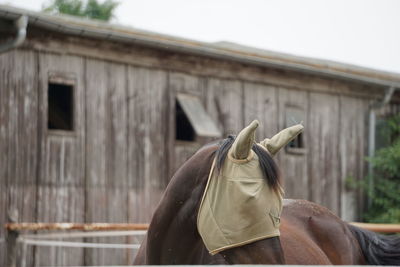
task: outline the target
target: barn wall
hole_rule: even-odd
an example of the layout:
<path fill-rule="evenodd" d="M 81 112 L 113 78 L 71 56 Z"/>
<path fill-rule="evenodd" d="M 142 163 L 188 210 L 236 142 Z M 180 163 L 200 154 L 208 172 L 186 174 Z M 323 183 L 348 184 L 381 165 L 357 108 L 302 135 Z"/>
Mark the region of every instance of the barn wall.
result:
<path fill-rule="evenodd" d="M 2 225 L 8 221 L 8 216 L 18 222 L 29 221 L 36 221 L 36 215 L 37 167 L 38 136 L 37 125 L 38 117 L 37 112 L 38 106 L 36 57 L 34 52 L 30 51 L 12 52 L 0 55 L 0 195 L 0 224 Z M 4 266 L 5 255 L 8 255 L 5 250 L 4 243 L 0 243 L 0 265 Z M 0 227 L 0 239 L 5 238 L 4 228 Z M 30 255 L 29 259 L 32 260 L 33 249 L 26 252 Z"/>
<path fill-rule="evenodd" d="M 208 112 L 221 130 L 223 136 L 234 133 L 243 128 L 244 124 L 243 103 L 243 86 L 242 81 L 230 79 L 221 79 L 213 77 L 205 77 L 205 81 L 206 107 Z"/>
<path fill-rule="evenodd" d="M 279 104 L 278 95 L 280 90 L 276 86 L 272 86 L 259 83 L 243 82 L 243 99 L 244 104 L 242 112 L 244 115 L 245 124 L 242 126 L 247 126 L 250 122 L 256 118 L 260 121 L 260 125 L 257 131 L 256 136 L 257 140 L 262 140 L 266 138 L 269 138 L 276 134 L 279 128 L 278 125 L 279 115 Z"/>
<path fill-rule="evenodd" d="M 311 191 L 311 200 L 329 208 L 336 214 L 339 214 L 339 183 L 338 179 L 339 175 L 338 152 L 339 128 L 339 97 L 335 95 L 332 96 L 318 93 L 312 93 L 309 98 L 310 104 L 308 132 L 309 140 L 314 140 L 309 143 L 310 148 L 309 175 L 311 181 L 310 185 L 314 187 Z"/>
<path fill-rule="evenodd" d="M 350 176 L 360 179 L 364 174 L 363 159 L 366 147 L 366 116 L 370 99 L 366 91 L 371 90 L 370 97 L 377 93 L 378 89 L 311 76 L 245 66 L 238 64 L 165 53 L 143 48 L 130 48 L 131 54 L 119 45 L 115 51 L 105 50 L 103 42 L 95 49 L 91 41 L 83 40 L 80 46 L 73 37 L 67 50 L 60 40 L 50 40 L 45 44 L 37 40 L 28 41 L 35 51 L 23 49 L 0 55 L 0 210 L 8 211 L 0 213 L 0 224 L 8 221 L 6 212 L 19 211 L 18 221 L 63 222 L 149 222 L 165 187 L 177 168 L 208 140 L 191 143 L 175 141 L 175 99 L 177 93 L 188 93 L 197 96 L 225 136 L 237 132 L 255 118 L 262 122 L 257 134 L 259 141 L 286 127 L 286 109 L 294 107 L 304 110 L 306 131 L 304 137 L 305 150 L 301 153 L 280 152 L 275 158 L 281 168 L 287 197 L 309 199 L 326 206 L 346 220 L 357 219 L 359 193 L 346 188 L 346 179 Z M 131 264 L 132 256 L 120 250 L 39 248 L 30 250 L 29 262 L 40 266 L 55 265 L 82 265 Z M 74 82 L 75 128 L 72 133 L 47 130 L 47 86 L 50 78 L 66 79 Z M 127 239 L 119 237 L 96 239 L 101 242 L 126 243 Z M 4 258 L 4 250 L 0 248 L 0 266 Z M 4 230 L 0 228 L 0 238 L 4 238 Z M 89 56 L 81 56 L 87 52 Z"/>

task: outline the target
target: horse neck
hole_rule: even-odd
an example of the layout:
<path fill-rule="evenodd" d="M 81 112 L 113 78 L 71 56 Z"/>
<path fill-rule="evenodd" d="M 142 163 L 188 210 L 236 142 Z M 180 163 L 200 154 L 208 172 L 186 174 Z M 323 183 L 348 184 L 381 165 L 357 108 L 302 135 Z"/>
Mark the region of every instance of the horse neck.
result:
<path fill-rule="evenodd" d="M 180 168 L 171 180 L 159 205 L 155 212 L 150 225 L 147 238 L 147 264 L 190 264 L 202 262 L 209 258 L 197 229 L 197 213 L 202 195 L 205 188 L 209 171 L 212 163 L 214 148 L 208 148 L 198 152 L 187 162 Z"/>

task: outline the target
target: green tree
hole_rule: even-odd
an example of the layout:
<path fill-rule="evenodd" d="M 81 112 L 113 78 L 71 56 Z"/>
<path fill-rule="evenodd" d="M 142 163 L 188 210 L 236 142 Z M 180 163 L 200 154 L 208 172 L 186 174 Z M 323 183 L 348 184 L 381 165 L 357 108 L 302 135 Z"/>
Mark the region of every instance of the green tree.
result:
<path fill-rule="evenodd" d="M 114 12 L 119 3 L 112 0 L 106 0 L 101 3 L 96 0 L 52 0 L 49 4 L 43 8 L 43 11 L 48 12 L 55 14 L 66 14 L 100 20 L 107 21 L 114 17 Z"/>
<path fill-rule="evenodd" d="M 352 178 L 348 181 L 356 187 L 361 187 L 370 199 L 371 203 L 365 212 L 363 217 L 367 222 L 384 223 L 400 223 L 400 114 L 397 114 L 380 125 L 379 131 L 384 135 L 389 144 L 389 145 L 378 150 L 374 157 L 366 159 L 373 165 L 373 179 L 374 181 L 372 190 L 370 190 L 367 179 L 357 183 Z"/>

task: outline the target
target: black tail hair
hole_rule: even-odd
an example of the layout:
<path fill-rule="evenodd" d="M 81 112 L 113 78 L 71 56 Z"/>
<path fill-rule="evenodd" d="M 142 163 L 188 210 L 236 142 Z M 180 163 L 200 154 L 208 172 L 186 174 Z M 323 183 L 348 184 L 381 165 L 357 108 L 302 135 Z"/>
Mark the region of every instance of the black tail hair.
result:
<path fill-rule="evenodd" d="M 363 254 L 368 264 L 373 265 L 400 265 L 400 236 L 394 235 L 382 235 L 363 229 L 357 227 L 349 224 L 349 227 L 359 244 Z"/>
<path fill-rule="evenodd" d="M 279 170 L 276 164 L 270 155 L 265 150 L 261 148 L 256 144 L 254 144 L 252 149 L 258 157 L 262 171 L 266 180 L 268 184 L 272 188 L 276 190 L 280 182 L 280 175 Z M 227 139 L 222 140 L 219 148 L 216 154 L 216 169 L 217 171 L 221 170 L 223 164 L 226 158 L 227 154 L 235 139 L 235 136 L 229 135 Z"/>

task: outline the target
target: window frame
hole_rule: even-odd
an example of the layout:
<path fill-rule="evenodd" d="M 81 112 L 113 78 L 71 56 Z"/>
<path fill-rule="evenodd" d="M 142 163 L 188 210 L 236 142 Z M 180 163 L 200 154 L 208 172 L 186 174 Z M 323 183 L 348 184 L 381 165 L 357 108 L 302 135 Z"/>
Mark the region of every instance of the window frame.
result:
<path fill-rule="evenodd" d="M 77 122 L 76 124 L 77 117 L 76 108 L 77 104 L 76 91 L 77 80 L 75 75 L 70 73 L 63 73 L 51 72 L 48 74 L 48 78 L 46 86 L 46 93 L 45 91 L 46 99 L 45 97 L 46 105 L 46 128 L 47 134 L 52 135 L 58 135 L 75 137 L 77 134 Z M 71 94 L 72 104 L 71 102 L 72 108 L 72 113 L 71 111 L 72 119 L 72 130 L 58 129 L 49 129 L 48 125 L 49 121 L 49 97 L 48 92 L 49 94 L 49 88 L 50 84 L 57 84 L 61 85 L 70 86 L 72 91 Z"/>
<path fill-rule="evenodd" d="M 296 106 L 290 105 L 286 105 L 285 108 L 284 123 L 286 128 L 290 127 L 298 123 L 304 123 L 306 119 L 307 114 L 303 107 Z M 304 132 L 301 133 L 302 137 L 301 141 L 302 147 L 289 147 L 289 144 L 285 146 L 285 151 L 287 154 L 300 155 L 304 155 L 308 153 L 307 145 L 305 136 Z M 294 113 L 301 114 L 294 117 L 295 121 L 292 121 L 291 118 Z M 299 136 L 295 137 L 299 139 Z"/>
<path fill-rule="evenodd" d="M 174 110 L 176 116 L 177 109 L 176 111 L 177 104 L 179 104 L 187 119 L 193 129 L 194 133 L 194 141 L 184 140 L 178 140 L 176 131 L 174 139 L 176 143 L 188 144 L 197 143 L 205 138 L 206 140 L 210 139 L 221 138 L 222 133 L 212 118 L 208 113 L 203 103 L 199 97 L 191 94 L 178 92 L 175 97 L 176 104 Z M 175 130 L 177 127 L 177 122 L 175 117 Z"/>

